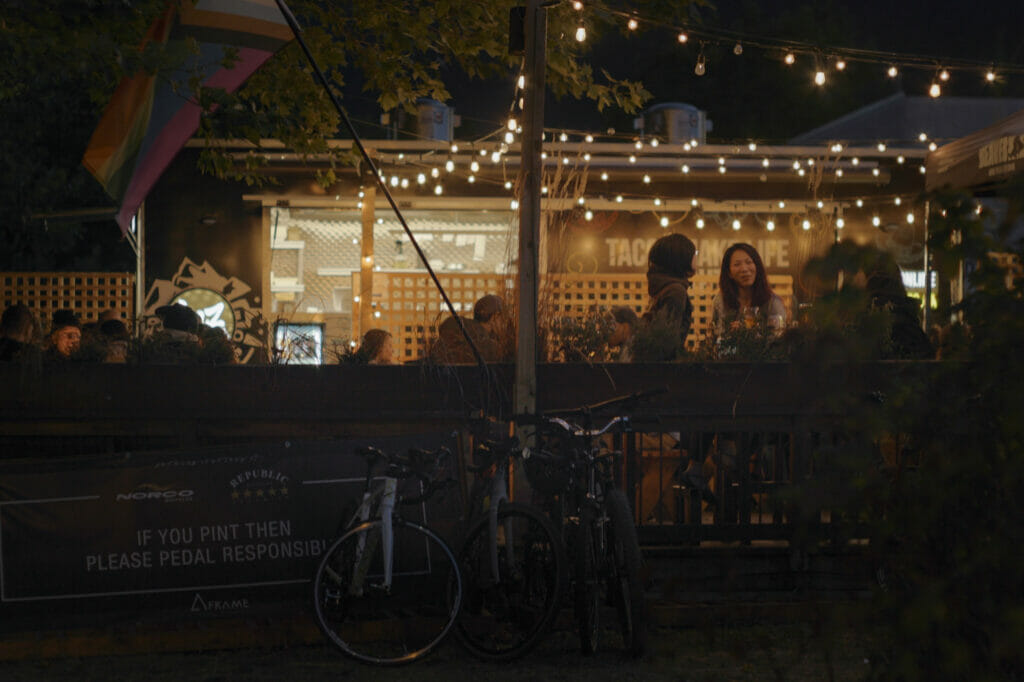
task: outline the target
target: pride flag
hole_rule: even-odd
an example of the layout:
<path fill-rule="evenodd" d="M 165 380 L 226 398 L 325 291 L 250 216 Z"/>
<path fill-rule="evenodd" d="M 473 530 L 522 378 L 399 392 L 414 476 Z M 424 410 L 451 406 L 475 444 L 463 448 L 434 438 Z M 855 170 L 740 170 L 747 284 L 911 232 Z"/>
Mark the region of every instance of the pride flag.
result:
<path fill-rule="evenodd" d="M 201 110 L 194 100 L 172 89 L 172 82 L 188 79 L 184 71 L 169 76 L 139 73 L 120 82 L 95 131 L 84 154 L 83 163 L 121 207 L 116 218 L 122 230 L 127 232 L 133 217 L 149 191 L 179 151 L 198 128 Z M 170 0 L 167 9 L 150 27 L 141 47 L 153 42 L 163 44 L 193 38 L 200 44 L 198 63 L 213 65 L 202 85 L 233 92 L 278 49 L 291 40 L 293 34 L 274 0 Z M 238 48 L 238 58 L 230 69 L 219 66 L 226 47 Z"/>

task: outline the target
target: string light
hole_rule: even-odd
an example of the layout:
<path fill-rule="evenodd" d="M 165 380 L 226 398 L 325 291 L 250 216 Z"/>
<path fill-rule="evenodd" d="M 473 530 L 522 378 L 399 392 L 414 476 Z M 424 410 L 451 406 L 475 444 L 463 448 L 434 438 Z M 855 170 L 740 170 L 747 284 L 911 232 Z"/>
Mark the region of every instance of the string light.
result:
<path fill-rule="evenodd" d="M 835 67 L 837 71 L 843 71 L 846 69 L 847 63 L 845 59 L 839 58 L 835 63 Z"/>
<path fill-rule="evenodd" d="M 706 72 L 706 63 L 704 54 L 702 49 L 698 55 L 696 64 L 694 69 L 694 73 L 698 76 L 703 76 Z"/>
<path fill-rule="evenodd" d="M 899 72 L 895 65 L 889 65 L 887 72 L 888 77 L 892 78 L 896 78 L 898 76 Z"/>
<path fill-rule="evenodd" d="M 811 223 L 809 219 L 804 219 L 802 222 L 802 229 L 806 231 L 811 229 Z"/>
<path fill-rule="evenodd" d="M 677 35 L 677 39 L 680 44 L 686 44 L 688 41 L 688 36 L 685 32 L 681 32 Z"/>
<path fill-rule="evenodd" d="M 824 71 L 819 67 L 816 71 L 814 77 L 814 83 L 819 86 L 823 86 L 826 81 L 826 75 Z"/>
<path fill-rule="evenodd" d="M 775 230 L 775 224 L 774 220 L 769 219 L 766 224 L 766 229 L 770 232 Z"/>
<path fill-rule="evenodd" d="M 946 82 L 950 80 L 950 72 L 946 69 L 941 69 L 939 73 L 939 78 L 941 81 Z"/>
<path fill-rule="evenodd" d="M 783 60 L 786 65 L 794 65 L 796 58 L 794 52 L 787 52 L 785 55 Z"/>
<path fill-rule="evenodd" d="M 734 45 L 733 49 L 733 53 L 738 56 L 742 55 L 743 53 L 743 48 L 742 43 L 738 42 Z"/>
<path fill-rule="evenodd" d="M 637 30 L 639 24 L 636 19 L 630 18 L 627 23 L 627 28 L 631 31 Z"/>

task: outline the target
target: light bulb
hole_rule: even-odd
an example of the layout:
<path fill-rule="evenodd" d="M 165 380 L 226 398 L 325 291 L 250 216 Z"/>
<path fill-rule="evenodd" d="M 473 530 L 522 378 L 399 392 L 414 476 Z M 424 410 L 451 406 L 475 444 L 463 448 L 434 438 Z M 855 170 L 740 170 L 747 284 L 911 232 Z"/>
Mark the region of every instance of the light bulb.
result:
<path fill-rule="evenodd" d="M 507 122 L 507 131 L 514 132 L 518 126 L 518 122 L 514 117 L 510 117 Z"/>
<path fill-rule="evenodd" d="M 880 220 L 879 216 L 876 215 L 872 217 L 872 222 L 873 226 L 878 227 L 879 227 L 881 223 L 881 218 Z"/>
<path fill-rule="evenodd" d="M 846 67 L 847 63 L 844 59 L 840 58 L 835 62 L 835 66 L 836 70 L 840 71 L 844 71 Z"/>
<path fill-rule="evenodd" d="M 519 89 L 523 89 L 525 86 L 525 75 L 520 75 L 517 82 L 517 85 Z"/>
<path fill-rule="evenodd" d="M 666 217 L 661 217 L 660 220 L 660 224 L 663 228 L 667 228 L 669 224 L 669 219 Z"/>
<path fill-rule="evenodd" d="M 511 144 L 513 143 L 515 138 L 513 132 L 510 131 L 505 133 L 504 139 L 506 143 L 507 144 Z"/>
<path fill-rule="evenodd" d="M 825 72 L 819 69 L 815 72 L 814 79 L 815 84 L 820 86 L 825 84 Z"/>
<path fill-rule="evenodd" d="M 877 146 L 878 152 L 882 152 L 886 151 L 887 146 L 883 143 L 879 143 Z"/>
<path fill-rule="evenodd" d="M 607 181 L 609 177 L 607 172 L 602 172 L 600 177 L 602 181 Z"/>
<path fill-rule="evenodd" d="M 802 220 L 802 229 L 806 230 L 810 230 L 811 226 L 811 222 L 807 219 Z"/>
<path fill-rule="evenodd" d="M 940 85 L 936 82 L 932 82 L 929 89 L 929 96 L 933 98 L 938 98 L 941 94 L 941 89 Z"/>
<path fill-rule="evenodd" d="M 684 44 L 688 42 L 688 35 L 684 32 L 682 32 L 678 34 L 677 39 L 680 44 Z"/>
<path fill-rule="evenodd" d="M 593 211 L 591 210 L 586 210 L 584 216 L 587 221 L 591 221 L 593 218 Z"/>
<path fill-rule="evenodd" d="M 913 224 L 915 220 L 915 217 L 913 213 L 908 213 L 906 217 L 906 220 L 908 224 Z"/>
<path fill-rule="evenodd" d="M 942 69 L 939 74 L 939 79 L 944 82 L 949 81 L 950 77 L 949 71 L 945 69 Z"/>
<path fill-rule="evenodd" d="M 651 180 L 651 178 L 649 174 L 645 174 L 643 177 L 643 182 L 646 184 L 650 184 Z"/>
<path fill-rule="evenodd" d="M 702 52 L 698 57 L 694 70 L 694 73 L 699 76 L 703 76 L 706 71 L 706 67 L 705 58 Z"/>
<path fill-rule="evenodd" d="M 653 201 L 654 205 L 656 206 L 660 206 L 662 205 L 662 201 L 660 197 L 656 197 Z"/>
<path fill-rule="evenodd" d="M 513 198 L 510 202 L 510 206 L 511 210 L 515 210 L 518 209 L 519 205 L 518 201 L 514 199 Z"/>
<path fill-rule="evenodd" d="M 627 23 L 627 26 L 629 30 L 633 31 L 637 29 L 638 27 L 638 23 L 636 19 L 632 18 L 630 18 Z"/>
<path fill-rule="evenodd" d="M 453 161 L 454 160 L 448 159 L 445 164 L 445 170 L 448 172 L 453 172 L 455 165 Z"/>
<path fill-rule="evenodd" d="M 470 170 L 475 173 L 479 171 L 479 163 L 475 160 L 471 162 L 470 166 Z"/>
<path fill-rule="evenodd" d="M 575 37 L 576 41 L 581 43 L 585 41 L 587 36 L 585 27 L 581 25 L 576 28 Z"/>
<path fill-rule="evenodd" d="M 839 230 L 840 229 L 844 228 L 845 224 L 845 222 L 844 218 L 840 217 L 836 219 L 836 226 Z"/>
<path fill-rule="evenodd" d="M 450 148 L 451 153 L 458 153 L 459 149 L 458 145 L 456 144 L 452 144 Z"/>
<path fill-rule="evenodd" d="M 475 175 L 469 175 L 467 179 L 470 184 L 476 183 L 475 182 L 476 180 Z"/>
<path fill-rule="evenodd" d="M 684 174 L 688 174 L 690 172 L 690 168 L 687 164 L 683 164 L 680 169 Z"/>
<path fill-rule="evenodd" d="M 990 69 L 986 72 L 985 77 L 986 81 L 990 83 L 996 81 L 996 73 Z"/>
<path fill-rule="evenodd" d="M 894 65 L 890 65 L 887 71 L 887 75 L 891 78 L 895 78 L 899 73 L 897 67 Z"/>
<path fill-rule="evenodd" d="M 583 8 L 583 3 L 578 0 L 573 1 L 573 8 L 577 11 L 581 11 Z"/>
<path fill-rule="evenodd" d="M 432 168 L 430 173 L 431 177 L 435 178 L 439 178 L 440 173 L 439 169 L 437 167 L 433 168 Z"/>
<path fill-rule="evenodd" d="M 622 203 L 623 201 L 623 196 L 621 195 L 617 195 L 615 199 L 616 203 Z"/>
<path fill-rule="evenodd" d="M 921 132 L 918 136 L 918 141 L 923 142 L 927 141 L 927 135 L 925 132 Z"/>
<path fill-rule="evenodd" d="M 738 56 L 743 54 L 743 48 L 742 43 L 738 42 L 734 45 L 733 49 L 733 53 Z"/>
<path fill-rule="evenodd" d="M 567 133 L 563 132 L 560 134 L 559 141 L 564 142 L 568 141 L 568 137 Z"/>
<path fill-rule="evenodd" d="M 787 52 L 784 57 L 784 64 L 791 65 L 795 63 L 795 54 L 791 52 Z"/>
<path fill-rule="evenodd" d="M 770 165 L 770 160 L 766 157 L 762 159 L 762 166 L 767 169 Z"/>
<path fill-rule="evenodd" d="M 758 145 L 754 142 L 750 142 L 749 144 L 748 142 L 748 148 L 751 152 L 756 151 Z"/>
<path fill-rule="evenodd" d="M 766 224 L 766 227 L 768 231 L 774 231 L 775 227 L 775 223 L 774 220 L 768 220 Z"/>
<path fill-rule="evenodd" d="M 734 219 L 732 222 L 732 228 L 737 231 L 741 229 L 741 223 L 739 219 Z"/>
<path fill-rule="evenodd" d="M 419 173 L 417 176 L 417 183 L 423 185 L 421 184 L 425 184 L 426 180 L 426 175 L 423 173 Z"/>
<path fill-rule="evenodd" d="M 703 218 L 698 218 L 696 221 L 696 227 L 699 229 L 703 229 L 705 226 L 705 222 Z"/>
<path fill-rule="evenodd" d="M 442 185 L 439 184 L 435 186 L 434 191 L 435 195 L 440 195 L 443 193 L 443 189 Z"/>
<path fill-rule="evenodd" d="M 589 143 L 593 143 L 594 139 L 593 135 L 589 134 L 588 133 L 585 137 L 585 142 Z"/>

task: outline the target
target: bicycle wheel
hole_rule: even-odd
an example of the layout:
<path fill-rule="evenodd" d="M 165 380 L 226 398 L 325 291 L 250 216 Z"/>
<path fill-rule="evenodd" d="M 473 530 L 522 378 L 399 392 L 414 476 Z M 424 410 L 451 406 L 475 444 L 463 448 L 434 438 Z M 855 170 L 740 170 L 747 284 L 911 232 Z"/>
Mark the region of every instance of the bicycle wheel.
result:
<path fill-rule="evenodd" d="M 557 613 L 566 574 L 564 549 L 550 519 L 539 511 L 520 503 L 504 502 L 498 513 L 498 576 L 493 575 L 489 519 L 485 516 L 472 525 L 459 552 L 459 559 L 464 575 L 464 606 L 455 630 L 456 637 L 469 652 L 483 660 L 504 661 L 519 657 L 531 650 L 548 630 Z"/>
<path fill-rule="evenodd" d="M 610 520 L 610 531 L 609 547 L 611 562 L 608 588 L 611 598 L 617 609 L 625 648 L 630 655 L 637 657 L 642 655 L 646 649 L 647 627 L 643 587 L 640 575 L 641 558 L 636 529 L 626 496 L 621 490 L 615 489 L 608 492 L 605 502 Z"/>
<path fill-rule="evenodd" d="M 313 585 L 314 608 L 319 626 L 328 639 L 344 653 L 363 662 L 384 665 L 407 663 L 423 656 L 440 643 L 456 621 L 462 599 L 461 575 L 453 553 L 445 542 L 430 529 L 395 518 L 393 522 L 393 573 L 390 588 L 384 584 L 382 521 L 368 521 L 349 530 L 328 549 L 320 562 Z"/>
<path fill-rule="evenodd" d="M 595 653 L 598 647 L 599 629 L 600 589 L 598 557 L 600 541 L 600 532 L 599 521 L 593 508 L 585 501 L 580 511 L 575 547 L 575 584 L 574 588 L 575 602 L 575 612 L 582 653 L 587 655 Z"/>

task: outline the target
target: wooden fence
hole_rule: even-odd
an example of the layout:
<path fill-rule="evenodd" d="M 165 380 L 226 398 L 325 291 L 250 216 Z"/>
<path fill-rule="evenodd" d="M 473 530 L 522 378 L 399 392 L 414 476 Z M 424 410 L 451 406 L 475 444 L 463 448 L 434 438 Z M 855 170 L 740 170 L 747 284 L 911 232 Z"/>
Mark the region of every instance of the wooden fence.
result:
<path fill-rule="evenodd" d="M 470 416 L 480 410 L 508 415 L 514 369 L 507 365 L 492 366 L 486 375 L 476 367 L 370 366 L 351 365 L 312 367 L 223 366 L 203 367 L 107 365 L 34 366 L 0 362 L 0 450 L 5 458 L 47 459 L 258 442 L 384 436 L 465 430 Z M 665 545 L 692 544 L 710 540 L 786 540 L 793 534 L 793 519 L 776 505 L 776 492 L 819 475 L 813 454 L 831 435 L 839 416 L 821 401 L 828 387 L 842 386 L 853 394 L 866 396 L 884 384 L 927 373 L 931 364 L 894 362 L 833 369 L 810 374 L 786 363 L 738 363 L 622 365 L 553 364 L 538 366 L 539 408 L 564 409 L 658 386 L 668 391 L 632 409 L 634 432 L 620 435 L 616 444 L 626 453 L 623 482 L 631 495 L 644 542 Z M 688 466 L 709 467 L 706 490 L 683 474 Z M 831 512 L 823 506 L 810 520 L 827 534 Z"/>

